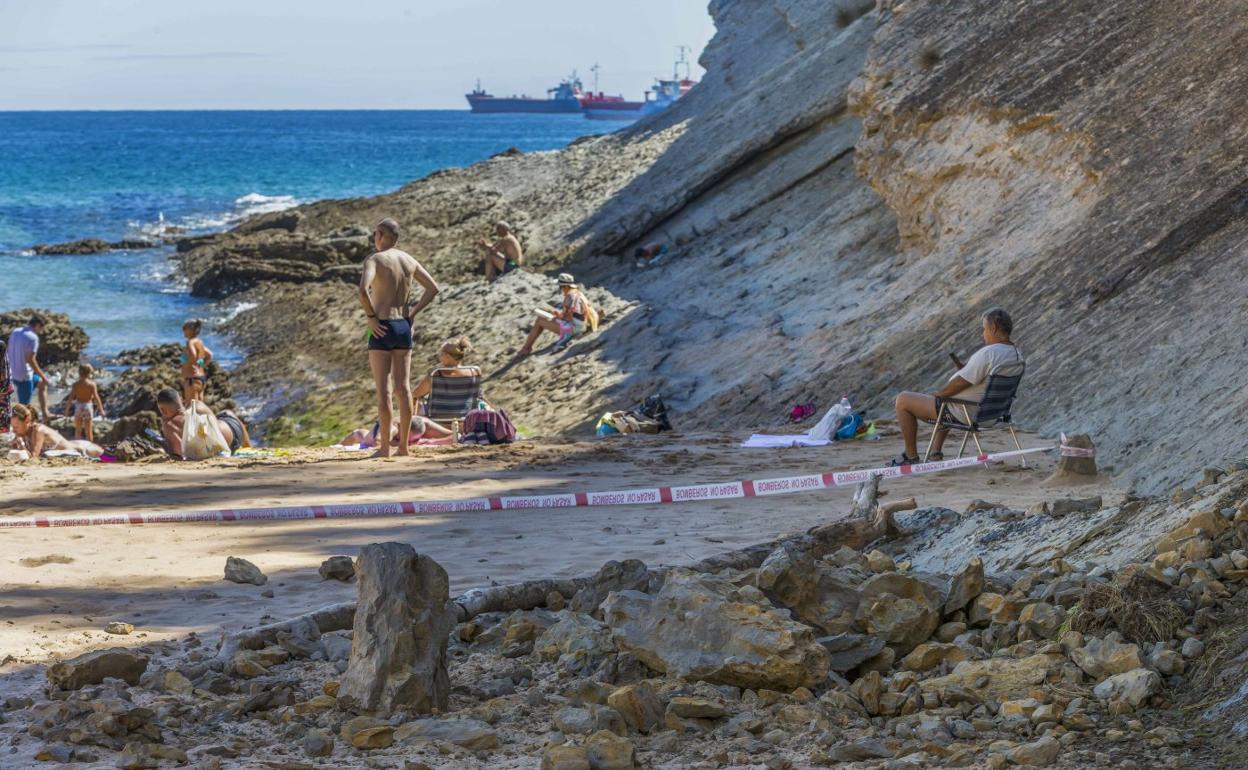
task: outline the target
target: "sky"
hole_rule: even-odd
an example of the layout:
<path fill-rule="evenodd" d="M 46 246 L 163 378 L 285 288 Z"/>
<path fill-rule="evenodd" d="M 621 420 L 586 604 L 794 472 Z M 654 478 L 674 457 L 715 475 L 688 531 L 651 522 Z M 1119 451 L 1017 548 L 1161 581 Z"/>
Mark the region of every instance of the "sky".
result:
<path fill-rule="evenodd" d="M 490 93 L 541 95 L 576 68 L 588 89 L 593 85 L 592 65 L 599 64 L 599 89 L 638 100 L 655 77 L 671 74 L 679 45 L 690 46 L 695 79 L 703 73 L 695 62 L 715 30 L 703 0 L 209 0 L 0 0 L 0 110 L 148 109 L 462 109 L 477 77 Z"/>

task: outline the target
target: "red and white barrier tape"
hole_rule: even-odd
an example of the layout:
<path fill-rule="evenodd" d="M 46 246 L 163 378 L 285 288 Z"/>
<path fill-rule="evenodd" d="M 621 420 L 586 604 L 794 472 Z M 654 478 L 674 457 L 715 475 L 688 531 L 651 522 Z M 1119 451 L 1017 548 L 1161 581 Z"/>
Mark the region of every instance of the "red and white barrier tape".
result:
<path fill-rule="evenodd" d="M 615 491 L 460 499 L 456 500 L 276 507 L 266 508 L 96 514 L 84 516 L 67 516 L 0 518 L 0 529 L 116 525 L 376 517 L 500 510 L 650 504 L 771 496 L 856 485 L 876 476 L 887 478 L 918 475 L 974 466 L 1057 449 L 1062 447 L 1044 447 L 1011 451 L 917 464 L 767 479 Z"/>

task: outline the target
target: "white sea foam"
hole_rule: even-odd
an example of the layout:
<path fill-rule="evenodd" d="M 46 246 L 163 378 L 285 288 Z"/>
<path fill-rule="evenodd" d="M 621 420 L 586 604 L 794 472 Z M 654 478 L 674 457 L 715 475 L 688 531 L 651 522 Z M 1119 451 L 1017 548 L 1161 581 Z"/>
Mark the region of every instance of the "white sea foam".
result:
<path fill-rule="evenodd" d="M 254 191 L 236 199 L 234 203 L 240 217 L 245 217 L 257 214 L 277 212 L 297 206 L 299 202 L 294 196 L 285 195 L 267 196 Z"/>
<path fill-rule="evenodd" d="M 244 301 L 225 308 L 215 321 L 218 323 L 226 323 L 242 313 L 260 306 L 258 302 Z"/>
<path fill-rule="evenodd" d="M 128 229 L 139 236 L 158 239 L 171 234 L 180 234 L 186 231 L 197 232 L 219 231 L 233 226 L 251 216 L 282 211 L 299 205 L 300 201 L 292 195 L 267 195 L 257 192 L 251 192 L 235 199 L 231 210 L 227 211 L 186 215 L 179 220 L 171 222 L 161 212 L 155 222 L 145 222 L 131 221 L 127 223 Z"/>

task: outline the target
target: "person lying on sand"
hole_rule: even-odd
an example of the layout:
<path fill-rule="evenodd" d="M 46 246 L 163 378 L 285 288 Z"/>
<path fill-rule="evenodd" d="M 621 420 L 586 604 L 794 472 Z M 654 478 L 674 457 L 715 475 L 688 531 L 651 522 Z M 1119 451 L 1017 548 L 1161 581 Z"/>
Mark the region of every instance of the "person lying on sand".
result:
<path fill-rule="evenodd" d="M 388 218 L 378 223 L 373 234 L 376 252 L 365 259 L 359 290 L 359 301 L 366 314 L 370 334 L 368 342 L 369 358 L 378 400 L 378 425 L 392 425 L 391 387 L 399 402 L 399 440 L 396 451 L 399 456 L 407 456 L 412 410 L 410 371 L 413 320 L 437 295 L 439 287 L 427 271 L 410 255 L 396 248 L 400 233 L 398 223 Z M 389 457 L 391 450 L 391 437 L 388 430 L 380 433 L 380 444 L 374 457 Z M 423 287 L 421 298 L 414 307 L 408 305 L 412 279 Z"/>
<path fill-rule="evenodd" d="M 167 452 L 178 459 L 183 459 L 183 449 L 182 440 L 186 408 L 180 394 L 171 388 L 164 388 L 157 395 L 157 404 L 161 419 L 161 431 L 164 438 Z M 224 410 L 214 415 L 203 401 L 190 401 L 191 406 L 198 414 L 205 415 L 220 431 L 232 453 L 242 448 L 251 446 L 246 426 L 238 415 L 231 410 Z"/>
<path fill-rule="evenodd" d="M 1011 317 L 1003 308 L 993 308 L 982 315 L 982 336 L 985 343 L 949 380 L 947 384 L 933 395 L 905 391 L 898 395 L 895 402 L 897 419 L 904 439 L 904 450 L 902 455 L 889 461 L 894 466 L 913 464 L 919 462 L 917 446 L 917 420 L 936 421 L 942 399 L 955 397 L 959 399 L 978 402 L 985 393 L 989 376 L 1002 367 L 1021 367 L 1025 361 L 1011 339 L 1013 324 Z M 943 430 L 937 433 L 928 459 L 934 461 L 943 460 L 942 447 L 949 431 Z"/>
<path fill-rule="evenodd" d="M 583 333 L 586 327 L 586 318 L 589 311 L 588 302 L 578 287 L 572 275 L 564 272 L 558 276 L 558 283 L 563 295 L 560 307 L 556 309 L 538 311 L 538 316 L 523 346 L 517 353 L 517 357 L 525 357 L 532 353 L 534 344 L 544 330 L 559 336 L 553 350 L 562 350 L 574 337 Z"/>
<path fill-rule="evenodd" d="M 409 445 L 414 444 L 423 439 L 439 439 L 449 437 L 451 432 L 434 421 L 419 415 L 413 415 L 410 426 L 409 437 Z M 360 427 L 351 432 L 339 442 L 343 446 L 358 446 L 362 448 L 376 448 L 379 444 L 379 424 L 375 423 L 372 427 Z M 400 440 L 397 421 L 391 423 L 391 444 L 397 446 Z"/>
<path fill-rule="evenodd" d="M 511 231 L 510 225 L 506 222 L 500 221 L 495 224 L 494 231 L 496 240 L 491 242 L 483 238 L 478 241 L 478 247 L 485 252 L 485 275 L 488 282 L 493 283 L 497 278 L 521 267 L 524 262 L 523 251 L 519 241 Z"/>
<path fill-rule="evenodd" d="M 213 354 L 199 337 L 203 322 L 199 320 L 187 320 L 183 325 L 182 329 L 186 342 L 180 355 L 181 375 L 183 398 L 187 401 L 202 400 L 206 387 L 207 376 L 206 365 L 213 360 Z"/>
<path fill-rule="evenodd" d="M 58 432 L 38 421 L 33 410 L 28 406 L 19 404 L 12 407 L 11 427 L 18 439 L 18 445 L 14 448 L 25 449 L 30 453 L 32 459 L 37 459 L 47 451 L 76 451 L 88 457 L 97 458 L 103 453 L 103 448 L 89 441 L 66 439 Z"/>
<path fill-rule="evenodd" d="M 93 423 L 97 406 L 101 417 L 105 417 L 105 412 L 96 383 L 92 380 L 94 369 L 90 364 L 82 364 L 79 368 L 79 378 L 71 387 L 66 408 L 67 414 L 72 414 L 75 431 L 75 439 L 93 441 Z"/>

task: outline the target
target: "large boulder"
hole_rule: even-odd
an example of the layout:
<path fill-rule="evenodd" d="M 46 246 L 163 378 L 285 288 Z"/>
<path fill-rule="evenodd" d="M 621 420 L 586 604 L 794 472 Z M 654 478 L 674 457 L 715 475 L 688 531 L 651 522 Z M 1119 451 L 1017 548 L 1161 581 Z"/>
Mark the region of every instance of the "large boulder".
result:
<path fill-rule="evenodd" d="M 594 615 L 598 615 L 599 606 L 611 592 L 628 590 L 645 591 L 649 588 L 650 575 L 647 567 L 642 561 L 635 559 L 627 559 L 622 562 L 612 560 L 604 564 L 587 585 L 581 588 L 571 599 L 569 606 L 573 612 Z"/>
<path fill-rule="evenodd" d="M 61 661 L 50 666 L 47 672 L 48 681 L 52 686 L 67 690 L 76 690 L 88 685 L 99 684 L 106 678 L 120 679 L 131 685 L 138 685 L 140 678 L 146 670 L 149 660 L 148 656 L 123 648 L 112 648 L 86 653 L 66 661 Z"/>
<path fill-rule="evenodd" d="M 1098 684 L 1093 691 L 1095 696 L 1105 701 L 1122 700 L 1137 708 L 1161 689 L 1161 677 L 1157 672 L 1143 668 L 1137 668 L 1132 670 L 1111 676 Z"/>
<path fill-rule="evenodd" d="M 860 591 L 861 599 L 857 614 L 858 623 L 869 633 L 882 635 L 898 655 L 905 655 L 933 635 L 940 623 L 944 601 L 940 583 L 924 576 L 893 572 L 876 575 L 863 584 Z"/>
<path fill-rule="evenodd" d="M 655 596 L 629 590 L 609 595 L 601 609 L 618 648 L 632 652 L 650 668 L 687 680 L 700 680 L 749 688 L 764 688 L 787 691 L 803 686 L 814 687 L 821 683 L 829 671 L 829 654 L 816 640 L 812 629 L 789 618 L 786 612 L 775 609 L 757 589 L 751 586 L 740 588 L 725 580 L 678 568 L 669 573 L 662 589 Z"/>
<path fill-rule="evenodd" d="M 958 663 L 948 675 L 926 679 L 919 684 L 925 695 L 940 697 L 956 692 L 974 692 L 980 699 L 1010 700 L 1024 697 L 1037 686 L 1058 675 L 1065 660 L 1063 655 L 1056 653 L 1041 653 L 1022 658 L 991 658 L 984 660 L 970 660 Z"/>
<path fill-rule="evenodd" d="M 354 621 L 352 650 L 346 673 L 339 684 L 339 707 L 352 712 L 388 715 L 399 710 L 423 714 L 447 709 L 450 687 L 447 665 L 448 637 L 455 624 L 455 614 L 449 603 L 449 581 L 446 571 L 430 557 L 418 553 L 408 544 L 389 542 L 365 546 L 356 561 L 359 595 Z"/>
<path fill-rule="evenodd" d="M 983 592 L 985 583 L 983 563 L 981 557 L 975 556 L 968 561 L 961 572 L 951 577 L 946 592 L 947 596 L 944 608 L 944 614 L 949 615 L 965 608 L 968 604 Z"/>
<path fill-rule="evenodd" d="M 798 619 L 829 634 L 841 634 L 854 630 L 855 614 L 860 599 L 850 572 L 818 563 L 807 554 L 791 547 L 783 546 L 771 553 L 756 572 L 756 585 L 775 603 L 790 609 Z"/>
<path fill-rule="evenodd" d="M 25 308 L 0 314 L 0 337 L 7 343 L 9 336 L 13 330 L 26 324 L 33 315 L 42 315 L 47 321 L 47 325 L 41 335 L 37 359 L 41 366 L 62 363 L 77 363 L 89 342 L 89 337 L 85 330 L 71 322 L 68 315 L 41 309 Z"/>
<path fill-rule="evenodd" d="M 583 672 L 597 667 L 608 654 L 615 652 L 610 630 L 601 622 L 587 615 L 571 612 L 565 614 L 543 634 L 534 641 L 534 653 L 543 660 L 557 661 L 560 671 Z"/>
<path fill-rule="evenodd" d="M 1111 634 L 1104 639 L 1090 638 L 1083 647 L 1072 650 L 1070 657 L 1088 676 L 1099 681 L 1106 677 L 1124 673 L 1143 667 L 1145 663 L 1144 656 L 1137 645 L 1119 641 L 1115 634 Z"/>

